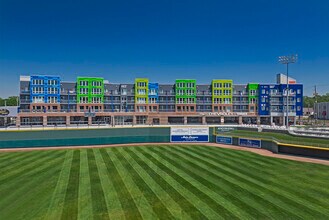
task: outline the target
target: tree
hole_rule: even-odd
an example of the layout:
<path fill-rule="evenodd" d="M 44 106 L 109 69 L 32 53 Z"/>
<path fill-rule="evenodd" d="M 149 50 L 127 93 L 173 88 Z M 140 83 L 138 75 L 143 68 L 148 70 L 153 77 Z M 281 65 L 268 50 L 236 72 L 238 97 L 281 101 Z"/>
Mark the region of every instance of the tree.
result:
<path fill-rule="evenodd" d="M 313 108 L 314 106 L 315 101 L 315 97 L 311 97 L 305 96 L 303 98 L 303 106 L 305 107 L 309 107 Z M 316 98 L 318 103 L 323 102 L 329 102 L 329 93 L 327 93 L 323 95 L 317 95 Z"/>
<path fill-rule="evenodd" d="M 6 106 L 4 105 L 9 106 L 17 106 L 17 102 L 18 96 L 10 96 L 10 97 L 3 99 L 4 98 L 0 98 L 0 106 Z"/>

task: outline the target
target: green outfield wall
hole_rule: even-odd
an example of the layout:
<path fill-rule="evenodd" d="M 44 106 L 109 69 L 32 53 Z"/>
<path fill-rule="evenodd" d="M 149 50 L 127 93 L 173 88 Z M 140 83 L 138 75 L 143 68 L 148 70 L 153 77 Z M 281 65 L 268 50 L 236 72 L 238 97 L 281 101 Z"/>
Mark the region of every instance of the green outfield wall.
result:
<path fill-rule="evenodd" d="M 166 143 L 170 142 L 170 127 L 148 127 L 146 128 L 120 128 L 98 129 L 86 129 L 64 130 L 54 130 L 10 131 L 6 131 L 0 132 L 0 148 L 12 148 L 47 147 L 70 146 L 102 145 L 133 143 Z M 214 139 L 213 128 L 209 128 L 209 139 L 212 143 Z"/>
<path fill-rule="evenodd" d="M 138 143 L 157 142 L 170 142 L 170 128 L 165 127 L 155 128 L 149 128 L 122 128 L 100 129 L 85 129 L 69 130 L 25 131 L 21 131 L 13 132 L 15 131 L 0 132 L 0 148 L 16 148 L 39 147 L 71 146 L 99 145 L 108 144 Z"/>

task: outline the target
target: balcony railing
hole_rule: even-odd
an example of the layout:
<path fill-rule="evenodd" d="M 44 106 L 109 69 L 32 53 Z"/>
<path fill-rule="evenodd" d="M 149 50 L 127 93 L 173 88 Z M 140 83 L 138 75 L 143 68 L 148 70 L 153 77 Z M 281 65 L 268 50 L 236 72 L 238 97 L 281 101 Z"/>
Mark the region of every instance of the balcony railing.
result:
<path fill-rule="evenodd" d="M 197 101 L 196 104 L 201 104 L 199 105 L 206 104 L 212 104 L 212 101 Z"/>
<path fill-rule="evenodd" d="M 239 105 L 238 104 L 242 105 L 246 105 L 250 103 L 247 101 L 233 101 L 233 104 Z"/>
<path fill-rule="evenodd" d="M 76 104 L 77 102 L 77 100 L 65 100 L 61 99 L 60 102 L 60 104 Z"/>
<path fill-rule="evenodd" d="M 233 96 L 248 96 L 248 93 L 243 93 L 233 92 Z"/>
<path fill-rule="evenodd" d="M 32 102 L 28 99 L 21 99 L 20 102 L 20 104 L 29 104 Z"/>
<path fill-rule="evenodd" d="M 233 112 L 249 112 L 249 110 L 247 109 L 233 109 Z"/>

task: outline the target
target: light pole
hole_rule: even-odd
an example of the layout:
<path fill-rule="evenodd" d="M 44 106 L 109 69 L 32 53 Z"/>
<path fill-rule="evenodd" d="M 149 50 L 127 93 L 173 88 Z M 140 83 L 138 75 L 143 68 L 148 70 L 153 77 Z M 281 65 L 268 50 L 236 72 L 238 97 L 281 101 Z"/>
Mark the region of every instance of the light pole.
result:
<path fill-rule="evenodd" d="M 286 92 L 287 90 L 286 95 L 286 126 L 287 130 L 289 126 L 289 118 L 288 114 L 289 112 L 288 108 L 289 104 L 288 105 L 289 93 L 289 78 L 288 67 L 290 63 L 294 63 L 297 62 L 298 57 L 297 53 L 296 55 L 280 56 L 279 57 L 279 62 L 286 65 L 286 79 L 287 77 L 286 83 L 287 85 Z"/>

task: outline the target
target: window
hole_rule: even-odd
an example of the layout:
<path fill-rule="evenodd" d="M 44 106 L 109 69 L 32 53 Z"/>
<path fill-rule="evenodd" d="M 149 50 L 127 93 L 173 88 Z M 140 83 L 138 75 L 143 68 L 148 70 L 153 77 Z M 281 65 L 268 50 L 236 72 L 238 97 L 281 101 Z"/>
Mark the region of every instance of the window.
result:
<path fill-rule="evenodd" d="M 88 94 L 88 88 L 80 88 L 80 94 Z"/>
<path fill-rule="evenodd" d="M 121 95 L 127 95 L 127 89 L 125 88 L 121 88 Z"/>
<path fill-rule="evenodd" d="M 231 91 L 229 90 L 224 90 L 224 95 L 231 95 Z"/>
<path fill-rule="evenodd" d="M 33 87 L 32 92 L 34 94 L 40 94 L 44 93 L 44 88 L 42 87 Z"/>
<path fill-rule="evenodd" d="M 157 103 L 157 99 L 155 98 L 149 98 L 149 103 Z"/>
<path fill-rule="evenodd" d="M 194 95 L 194 91 L 192 90 L 186 90 L 187 95 L 189 96 Z"/>
<path fill-rule="evenodd" d="M 187 98 L 187 102 L 188 104 L 192 104 L 196 102 L 195 101 L 194 98 Z"/>
<path fill-rule="evenodd" d="M 266 107 L 263 103 L 261 106 L 261 110 L 264 111 L 265 111 Z"/>
<path fill-rule="evenodd" d="M 32 82 L 33 85 L 43 85 L 44 84 L 44 80 L 40 79 L 33 79 Z"/>
<path fill-rule="evenodd" d="M 221 95 L 222 95 L 222 90 L 214 90 L 214 95 L 218 95 L 216 96 Z"/>
<path fill-rule="evenodd" d="M 92 86 L 98 87 L 102 85 L 102 82 L 100 81 L 93 81 L 92 84 Z"/>
<path fill-rule="evenodd" d="M 221 104 L 222 102 L 222 98 L 214 98 L 214 104 Z"/>
<path fill-rule="evenodd" d="M 80 97 L 79 103 L 88 103 L 88 97 Z"/>
<path fill-rule="evenodd" d="M 177 95 L 184 95 L 184 90 L 177 90 Z"/>
<path fill-rule="evenodd" d="M 56 88 L 49 87 L 48 90 L 48 94 L 57 94 L 58 93 L 58 89 Z"/>
<path fill-rule="evenodd" d="M 102 89 L 100 88 L 92 88 L 92 94 L 102 94 Z M 88 89 L 87 88 L 87 90 L 88 90 Z"/>
<path fill-rule="evenodd" d="M 146 102 L 146 98 L 138 97 L 137 99 L 137 103 L 140 104 L 145 104 Z"/>
<path fill-rule="evenodd" d="M 297 89 L 297 94 L 301 94 L 301 89 Z"/>
<path fill-rule="evenodd" d="M 266 94 L 265 91 L 265 89 L 262 89 L 262 94 Z"/>
<path fill-rule="evenodd" d="M 84 80 L 80 81 L 80 86 L 88 86 L 88 81 L 82 81 Z"/>
<path fill-rule="evenodd" d="M 266 100 L 265 97 L 262 97 L 261 100 L 263 102 L 267 101 Z"/>
<path fill-rule="evenodd" d="M 224 104 L 231 104 L 231 98 L 224 98 Z"/>
<path fill-rule="evenodd" d="M 231 83 L 224 83 L 224 88 L 231 88 Z"/>
<path fill-rule="evenodd" d="M 137 92 L 138 95 L 146 95 L 146 89 L 138 89 Z"/>
<path fill-rule="evenodd" d="M 255 96 L 256 94 L 256 90 L 250 90 L 250 94 L 251 96 Z"/>
<path fill-rule="evenodd" d="M 297 111 L 301 111 L 301 106 L 297 106 Z"/>
<path fill-rule="evenodd" d="M 57 97 L 48 97 L 48 103 L 57 103 L 58 99 L 57 101 Z"/>
<path fill-rule="evenodd" d="M 48 80 L 48 85 L 57 85 L 57 80 Z"/>
<path fill-rule="evenodd" d="M 92 97 L 92 103 L 101 103 L 102 99 L 101 101 L 101 97 Z"/>
<path fill-rule="evenodd" d="M 33 97 L 32 100 L 33 103 L 44 103 L 44 97 L 42 96 L 36 96 L 38 97 Z"/>
<path fill-rule="evenodd" d="M 301 102 L 301 98 L 297 98 L 297 102 Z"/>
<path fill-rule="evenodd" d="M 177 103 L 179 104 L 183 104 L 184 102 L 184 98 L 177 98 Z"/>
<path fill-rule="evenodd" d="M 157 93 L 156 94 L 156 89 L 150 89 L 149 91 L 149 95 L 156 95 Z"/>
<path fill-rule="evenodd" d="M 146 87 L 146 82 L 138 82 L 137 85 L 137 87 Z"/>

